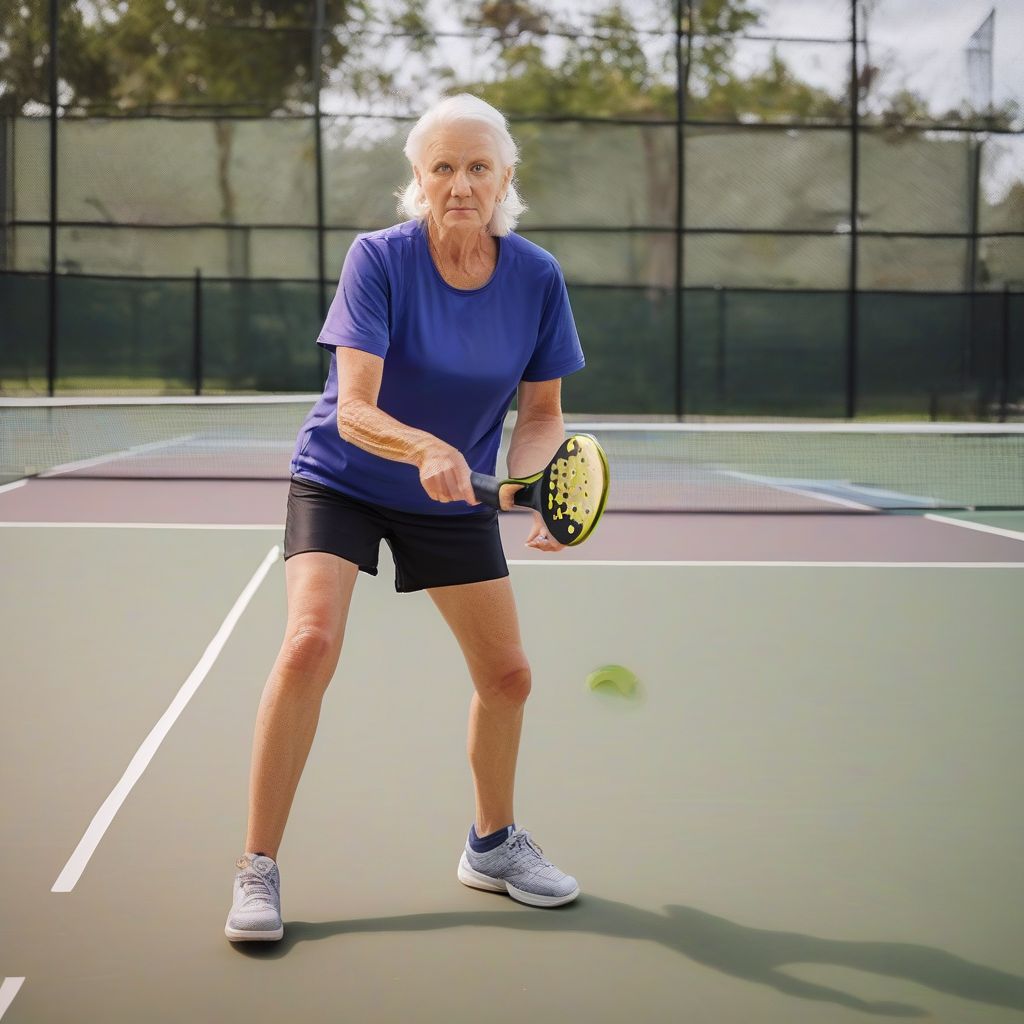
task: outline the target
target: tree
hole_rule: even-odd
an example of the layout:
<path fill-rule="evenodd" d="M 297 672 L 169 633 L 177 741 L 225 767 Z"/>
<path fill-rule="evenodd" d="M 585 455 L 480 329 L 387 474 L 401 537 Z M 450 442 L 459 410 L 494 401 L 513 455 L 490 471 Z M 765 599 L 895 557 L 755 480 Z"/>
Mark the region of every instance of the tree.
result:
<path fill-rule="evenodd" d="M 982 111 L 975 110 L 968 103 L 936 113 L 926 97 L 912 90 L 904 88 L 896 91 L 878 102 L 872 104 L 866 95 L 862 100 L 862 112 L 870 119 L 876 121 L 889 130 L 890 134 L 898 134 L 909 128 L 939 124 L 970 125 L 982 130 L 1012 131 L 1021 113 L 1018 104 L 1010 100 Z"/>
<path fill-rule="evenodd" d="M 684 66 L 684 88 L 690 100 L 687 113 L 690 117 L 699 112 L 699 97 L 711 91 L 715 85 L 723 85 L 736 78 L 731 66 L 734 50 L 734 41 L 737 36 L 759 24 L 761 14 L 749 6 L 748 0 L 691 0 L 684 5 L 681 30 L 687 37 L 689 59 Z"/>
<path fill-rule="evenodd" d="M 59 101 L 65 114 L 174 113 L 178 115 L 268 115 L 281 110 L 312 109 L 315 76 L 312 72 L 312 4 L 307 0 L 82 0 L 73 2 L 60 2 L 58 46 Z M 33 0 L 31 7 L 5 0 L 0 12 L 0 37 L 7 52 L 0 83 L 11 107 L 18 112 L 31 102 L 49 104 L 49 3 Z M 327 65 L 345 59 L 352 49 L 347 25 L 368 14 L 367 0 L 325 0 L 331 30 L 323 35 L 321 58 Z M 220 117 L 212 123 L 217 148 L 221 219 L 227 225 L 235 222 L 236 201 L 229 174 L 235 130 L 234 121 Z M 245 248 L 239 235 L 231 233 L 229 269 L 234 277 L 247 274 Z"/>
<path fill-rule="evenodd" d="M 659 119 L 675 117 L 674 72 L 650 59 L 642 46 L 638 32 L 625 10 L 616 3 L 595 14 L 586 34 L 557 29 L 552 16 L 523 2 L 498 3 L 486 2 L 466 18 L 467 27 L 486 33 L 493 30 L 496 67 L 494 78 L 481 82 L 452 82 L 453 86 L 473 90 L 508 114 L 542 114 L 583 117 L 633 117 Z M 552 59 L 543 43 L 556 33 L 564 39 L 564 54 Z"/>
<path fill-rule="evenodd" d="M 798 123 L 817 120 L 840 121 L 847 117 L 848 103 L 845 95 L 836 96 L 799 80 L 779 54 L 777 48 L 772 48 L 767 68 L 742 79 L 728 72 L 705 76 L 705 91 L 691 99 L 688 105 L 688 116 L 708 120 L 791 120 Z"/>
<path fill-rule="evenodd" d="M 676 121 L 679 109 L 675 47 L 667 49 L 638 28 L 629 10 L 615 2 L 595 13 L 585 31 L 558 24 L 555 16 L 524 0 L 479 3 L 465 16 L 467 27 L 490 34 L 495 73 L 485 81 L 460 81 L 453 75 L 449 87 L 471 90 L 510 115 L 625 119 L 666 123 Z M 705 0 L 684 12 L 683 31 L 694 35 L 688 52 L 686 116 L 690 118 L 736 121 L 749 117 L 843 117 L 844 101 L 798 80 L 776 51 L 765 70 L 746 78 L 738 76 L 732 64 L 736 35 L 756 26 L 761 17 L 748 0 Z M 666 226 L 674 224 L 677 200 L 675 132 L 639 130 L 635 136 L 643 151 L 645 211 L 639 211 L 643 224 Z M 643 279 L 669 287 L 675 283 L 675 234 L 652 235 L 643 248 Z M 516 126 L 524 154 L 521 176 L 528 197 L 534 168 L 544 156 L 534 126 Z M 619 154 L 608 153 L 605 163 L 618 164 Z"/>
<path fill-rule="evenodd" d="M 106 0 L 60 1 L 59 38 L 60 101 L 67 112 L 109 113 L 136 112 L 203 112 L 267 114 L 286 109 L 312 108 L 312 37 L 314 4 L 309 0 Z M 7 52 L 0 78 L 3 90 L 19 108 L 29 101 L 48 103 L 48 0 L 33 0 L 30 6 L 14 0 L 0 0 L 0 40 Z M 326 67 L 336 66 L 354 54 L 360 33 L 351 31 L 370 15 L 370 0 L 325 0 L 326 22 L 321 58 Z"/>
<path fill-rule="evenodd" d="M 0 0 L 0 106 L 12 113 L 20 113 L 29 103 L 49 104 L 49 0 Z M 60 30 L 66 53 L 64 58 L 65 72 L 76 79 L 90 74 L 90 57 L 85 40 L 87 33 L 81 9 L 65 4 L 61 9 Z"/>

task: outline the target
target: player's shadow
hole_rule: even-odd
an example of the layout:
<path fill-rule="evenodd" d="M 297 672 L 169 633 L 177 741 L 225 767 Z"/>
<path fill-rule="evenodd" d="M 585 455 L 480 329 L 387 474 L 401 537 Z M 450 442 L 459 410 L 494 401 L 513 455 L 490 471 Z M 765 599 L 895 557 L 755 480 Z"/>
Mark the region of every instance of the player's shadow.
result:
<path fill-rule="evenodd" d="M 900 978 L 964 999 L 1024 1011 L 1024 979 L 927 946 L 906 943 L 834 940 L 803 934 L 751 928 L 690 907 L 670 905 L 661 914 L 594 896 L 585 896 L 569 906 L 553 910 L 505 909 L 475 912 L 430 913 L 316 923 L 287 921 L 284 940 L 273 944 L 239 944 L 238 948 L 252 955 L 275 958 L 285 955 L 298 943 L 347 934 L 428 931 L 460 927 L 497 927 L 546 933 L 584 933 L 656 942 L 698 963 L 746 981 L 767 985 L 791 996 L 837 1004 L 869 1014 L 904 1017 L 929 1016 L 924 1009 L 903 1003 L 864 1000 L 838 989 L 804 981 L 785 973 L 783 967 L 795 964 L 826 964 Z"/>

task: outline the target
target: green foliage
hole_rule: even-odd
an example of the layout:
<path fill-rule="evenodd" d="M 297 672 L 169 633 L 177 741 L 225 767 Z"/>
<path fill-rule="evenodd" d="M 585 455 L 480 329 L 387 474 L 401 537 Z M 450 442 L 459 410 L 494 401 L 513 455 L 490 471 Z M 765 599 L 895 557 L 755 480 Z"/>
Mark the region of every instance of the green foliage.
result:
<path fill-rule="evenodd" d="M 760 21 L 760 13 L 750 7 L 749 0 L 695 0 L 686 5 L 681 29 L 690 41 L 690 60 L 685 68 L 688 89 L 695 89 L 699 93 L 706 92 L 715 84 L 722 84 L 733 77 L 730 66 L 734 50 L 733 40 L 739 34 L 756 27 Z"/>
<path fill-rule="evenodd" d="M 17 113 L 29 102 L 49 103 L 49 3 L 45 0 L 0 0 L 0 104 Z M 67 73 L 77 77 L 91 74 L 91 54 L 85 40 L 87 34 L 80 10 L 65 5 L 61 12 L 60 37 L 64 51 L 60 57 Z"/>
<path fill-rule="evenodd" d="M 773 47 L 767 68 L 742 80 L 731 74 L 705 75 L 706 91 L 691 98 L 688 104 L 687 116 L 709 120 L 766 119 L 802 121 L 821 120 L 835 121 L 845 119 L 848 106 L 845 97 L 838 97 L 800 81 Z"/>
<path fill-rule="evenodd" d="M 474 92 L 507 113 L 594 117 L 629 116 L 641 118 L 673 118 L 676 106 L 674 75 L 651 61 L 642 46 L 637 30 L 621 6 L 613 5 L 595 16 L 592 34 L 573 36 L 566 40 L 563 55 L 552 60 L 542 42 L 549 21 L 535 12 L 528 18 L 523 12 L 524 4 L 504 5 L 484 3 L 471 25 L 499 30 L 495 44 L 499 72 L 492 81 L 480 82 L 452 80 L 451 86 Z M 509 20 L 509 6 L 518 8 L 516 18 Z"/>
<path fill-rule="evenodd" d="M 1018 104 L 1009 100 L 998 106 L 979 112 L 966 104 L 938 113 L 932 110 L 927 99 L 919 94 L 907 89 L 902 89 L 890 96 L 876 118 L 888 129 L 899 131 L 906 127 L 933 124 L 937 122 L 956 125 L 967 124 L 990 130 L 1012 130 L 1021 114 Z M 872 117 L 870 111 L 866 115 Z"/>
<path fill-rule="evenodd" d="M 586 33 L 570 35 L 557 58 L 545 43 L 552 31 L 553 17 L 528 4 L 483 2 L 465 18 L 468 26 L 493 32 L 497 73 L 489 81 L 452 81 L 452 86 L 473 91 L 508 113 L 574 116 L 674 119 L 677 111 L 675 48 L 663 50 L 661 60 L 654 56 L 624 6 L 615 2 L 595 14 Z M 681 30 L 695 36 L 686 50 L 691 60 L 685 65 L 688 93 L 687 115 L 695 118 L 732 120 L 790 115 L 795 119 L 843 117 L 845 100 L 799 81 L 775 50 L 766 69 L 741 79 L 732 68 L 735 36 L 758 25 L 761 14 L 751 6 L 751 0 L 704 0 L 693 13 L 692 23 L 685 15 Z"/>
<path fill-rule="evenodd" d="M 437 85 L 476 92 L 510 114 L 674 120 L 678 105 L 675 33 L 658 36 L 638 30 L 638 6 L 615 0 L 588 16 L 588 24 L 567 26 L 540 0 L 457 0 L 453 7 L 467 29 L 489 40 L 494 69 L 485 80 L 467 79 L 452 69 L 437 68 L 438 37 L 422 2 L 415 0 L 324 0 L 326 21 L 320 58 L 325 72 L 334 72 L 351 95 L 400 100 L 394 75 L 382 67 L 376 34 L 401 35 L 410 55 L 432 58 L 433 73 L 405 74 L 408 100 Z M 311 44 L 315 0 L 60 0 L 60 102 L 78 112 L 183 111 L 268 115 L 283 111 L 310 111 L 316 82 Z M 735 39 L 761 25 L 761 10 L 755 0 L 694 0 L 683 4 L 680 27 L 687 117 L 701 119 L 798 121 L 845 118 L 849 107 L 845 88 L 837 96 L 799 80 L 776 49 L 765 68 L 741 77 L 734 66 Z M 0 107 L 18 112 L 31 102 L 48 104 L 48 0 L 0 0 Z M 860 83 L 865 116 L 895 129 L 937 120 L 925 97 L 903 89 L 879 104 L 870 100 L 871 81 L 878 69 L 866 67 Z M 1020 108 L 1010 102 L 993 111 L 950 110 L 937 119 L 1004 129 L 1019 123 Z"/>
<path fill-rule="evenodd" d="M 312 3 L 304 0 L 92 0 L 61 4 L 59 46 L 60 100 L 68 109 L 86 111 L 215 108 L 219 111 L 266 115 L 281 110 L 308 107 L 313 103 L 311 28 Z M 6 1 L 0 7 L 0 37 L 8 51 L 2 75 L 4 89 L 17 109 L 30 101 L 47 102 L 48 17 L 46 4 L 37 0 L 29 7 Z M 369 0 L 326 0 L 327 27 L 320 56 L 325 67 L 337 66 L 354 55 L 350 26 L 369 15 Z"/>

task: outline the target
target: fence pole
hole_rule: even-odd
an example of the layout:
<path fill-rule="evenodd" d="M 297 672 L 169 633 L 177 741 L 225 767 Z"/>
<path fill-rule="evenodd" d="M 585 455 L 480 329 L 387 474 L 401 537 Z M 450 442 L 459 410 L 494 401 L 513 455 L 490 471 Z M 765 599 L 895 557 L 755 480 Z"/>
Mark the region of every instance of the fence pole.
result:
<path fill-rule="evenodd" d="M 681 420 L 686 412 L 684 313 L 685 258 L 685 126 L 687 111 L 687 97 L 693 33 L 693 0 L 676 0 L 676 40 L 677 96 L 676 147 L 677 189 L 675 273 L 674 291 L 675 295 L 675 346 L 674 401 L 676 419 Z M 684 47 L 684 16 L 685 20 L 685 52 Z"/>
<path fill-rule="evenodd" d="M 726 296 L 724 288 L 717 284 L 714 289 L 716 296 L 717 327 L 716 348 L 716 384 L 718 412 L 722 414 L 726 414 L 727 362 L 726 340 L 727 336 L 726 323 Z"/>
<path fill-rule="evenodd" d="M 202 274 L 200 268 L 196 268 L 195 272 L 193 294 L 193 357 L 194 391 L 195 395 L 201 395 L 203 386 L 203 345 L 202 322 Z"/>
<path fill-rule="evenodd" d="M 326 304 L 324 295 L 325 277 L 325 228 L 321 106 L 322 74 L 322 43 L 325 21 L 325 0 L 315 0 L 315 20 L 312 43 L 312 61 L 314 96 L 315 171 L 316 185 L 317 291 L 317 307 L 320 325 L 324 322 L 326 315 Z M 326 372 L 326 352 L 322 346 L 317 346 L 319 357 L 320 379 L 318 386 L 322 386 Z"/>
<path fill-rule="evenodd" d="M 50 0 L 49 9 L 49 134 L 50 145 L 49 160 L 50 193 L 49 214 L 48 331 L 47 356 L 47 389 L 50 396 L 55 394 L 57 374 L 58 302 L 58 287 L 57 275 L 58 241 L 57 225 L 58 209 L 58 64 L 59 0 Z"/>
<path fill-rule="evenodd" d="M 8 225 L 14 214 L 8 206 L 8 196 L 14 185 L 8 186 L 8 153 L 14 149 L 13 134 L 16 128 L 13 104 L 10 97 L 0 97 L 0 269 L 13 269 L 13 260 L 8 258 Z M 8 140 L 9 133 L 11 135 L 10 150 Z"/>
<path fill-rule="evenodd" d="M 977 333 L 978 309 L 977 293 L 978 283 L 978 266 L 980 179 L 982 140 L 969 134 L 967 138 L 968 188 L 968 228 L 970 234 L 965 283 L 968 294 L 968 326 L 961 353 L 961 392 L 967 392 L 978 383 Z"/>
<path fill-rule="evenodd" d="M 1002 294 L 1001 311 L 1001 381 L 999 411 L 999 421 L 1004 424 L 1007 420 L 1011 383 L 1010 298 L 1010 289 L 1008 281 L 1004 286 Z"/>
<path fill-rule="evenodd" d="M 857 305 L 858 269 L 859 159 L 859 117 L 858 38 L 857 0 L 850 0 L 851 26 L 850 100 L 851 108 L 851 165 L 850 188 L 850 256 L 848 286 L 848 305 L 846 371 L 846 417 L 852 419 L 856 417 L 858 393 L 858 310 Z"/>

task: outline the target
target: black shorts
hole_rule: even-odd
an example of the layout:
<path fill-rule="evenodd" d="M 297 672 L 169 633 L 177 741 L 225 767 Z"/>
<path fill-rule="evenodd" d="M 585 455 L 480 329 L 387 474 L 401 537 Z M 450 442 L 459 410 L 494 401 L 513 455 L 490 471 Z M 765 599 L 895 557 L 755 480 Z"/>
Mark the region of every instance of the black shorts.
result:
<path fill-rule="evenodd" d="M 376 576 L 380 539 L 387 541 L 395 564 L 395 587 L 398 592 L 412 592 L 429 588 L 479 582 L 509 576 L 501 541 L 496 510 L 488 509 L 461 515 L 407 513 L 356 500 L 327 487 L 293 475 L 288 496 L 284 548 L 285 560 L 297 553 L 314 551 L 331 553 L 357 565 L 363 571 Z"/>

